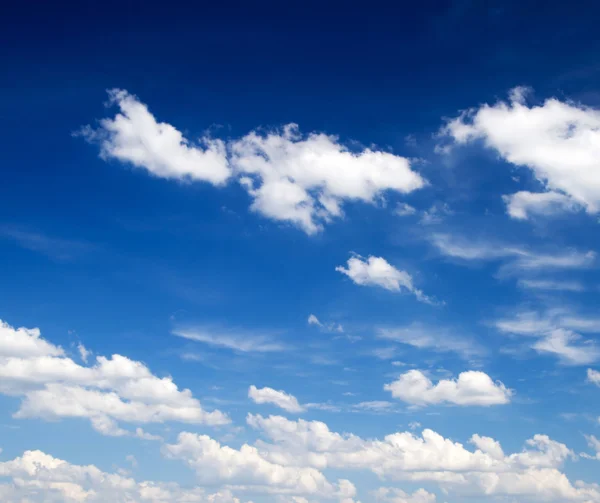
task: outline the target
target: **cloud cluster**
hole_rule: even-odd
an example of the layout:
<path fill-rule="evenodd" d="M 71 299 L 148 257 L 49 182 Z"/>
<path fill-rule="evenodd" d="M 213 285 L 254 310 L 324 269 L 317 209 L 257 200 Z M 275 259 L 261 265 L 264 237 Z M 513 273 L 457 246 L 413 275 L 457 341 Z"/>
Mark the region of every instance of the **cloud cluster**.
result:
<path fill-rule="evenodd" d="M 191 424 L 224 425 L 230 422 L 229 418 L 218 410 L 207 412 L 188 389 L 180 390 L 170 377 L 158 378 L 142 363 L 117 354 L 109 358 L 97 356 L 93 366 L 82 366 L 67 356 L 62 348 L 52 344 L 41 337 L 39 329 L 14 328 L 0 321 L 0 393 L 21 397 L 22 402 L 14 417 L 51 419 L 66 418 L 87 418 L 98 432 L 109 435 L 118 436 L 134 433 L 119 428 L 118 422 L 145 424 L 175 421 Z M 134 435 L 144 437 L 145 433 L 140 429 Z"/>
<path fill-rule="evenodd" d="M 313 467 L 320 470 L 328 469 L 369 470 L 384 480 L 434 483 L 449 494 L 478 497 L 511 497 L 521 501 L 563 501 L 600 502 L 600 490 L 596 485 L 579 482 L 573 485 L 559 469 L 566 460 L 575 457 L 574 453 L 563 444 L 555 441 L 544 435 L 536 435 L 527 441 L 524 450 L 506 455 L 498 441 L 488 437 L 473 435 L 469 441 L 476 449 L 471 450 L 427 428 L 419 436 L 411 432 L 401 432 L 388 435 L 382 440 L 366 439 L 350 434 L 342 434 L 331 431 L 326 424 L 318 421 L 292 420 L 279 416 L 248 415 L 247 423 L 266 437 L 269 441 L 258 441 L 256 445 L 259 454 L 265 459 L 290 467 Z M 388 491 L 384 496 L 394 496 Z"/>
<path fill-rule="evenodd" d="M 515 218 L 528 218 L 532 213 L 549 214 L 559 211 L 571 211 L 578 206 L 582 206 L 590 213 L 597 213 L 600 209 L 600 177 L 598 166 L 600 155 L 600 111 L 572 102 L 564 102 L 554 98 L 548 99 L 539 105 L 528 105 L 526 101 L 527 89 L 517 87 L 511 91 L 509 101 L 500 101 L 493 105 L 485 104 L 467 111 L 447 123 L 440 133 L 450 138 L 457 144 L 467 144 L 478 140 L 495 151 L 506 161 L 516 166 L 528 168 L 545 189 L 543 193 L 522 192 L 506 197 L 509 214 Z"/>
<path fill-rule="evenodd" d="M 328 499 L 336 498 L 348 501 L 355 496 L 356 490 L 349 481 L 342 479 L 336 484 L 331 483 L 317 468 L 283 464 L 266 458 L 255 447 L 245 444 L 239 449 L 228 447 L 205 435 L 184 432 L 178 435 L 177 443 L 164 445 L 164 451 L 168 457 L 182 460 L 195 471 L 199 481 L 204 484 L 226 484 L 234 488 L 242 488 L 246 490 L 275 494 L 306 495 Z"/>
<path fill-rule="evenodd" d="M 291 223 L 310 234 L 321 231 L 325 223 L 343 216 L 343 203 L 350 201 L 358 201 L 373 204 L 387 191 L 409 193 L 426 185 L 422 177 L 411 169 L 410 161 L 406 158 L 368 148 L 355 153 L 339 142 L 337 137 L 321 133 L 301 134 L 297 125 L 289 123 L 280 130 L 264 134 L 254 131 L 228 143 L 205 136 L 195 143 L 185 139 L 182 133 L 170 124 L 158 122 L 145 105 L 127 91 L 115 89 L 109 92 L 109 105 L 116 105 L 120 111 L 115 117 L 101 120 L 97 129 L 86 126 L 79 133 L 91 142 L 99 144 L 101 156 L 106 159 L 115 159 L 143 169 L 157 177 L 188 181 L 202 181 L 218 185 L 224 185 L 229 178 L 236 178 L 252 199 L 251 209 L 270 219 Z"/>
<path fill-rule="evenodd" d="M 40 451 L 26 451 L 22 456 L 0 463 L 0 477 L 9 479 L 0 483 L 0 500 L 8 502 L 53 503 L 71 502 L 76 503 L 90 502 L 132 503 L 136 502 L 161 503 L 241 503 L 227 488 L 211 494 L 201 487 L 185 489 L 176 484 L 150 481 L 137 482 L 133 479 L 116 473 L 103 472 L 94 465 L 74 465 Z"/>
<path fill-rule="evenodd" d="M 508 389 L 500 382 L 495 383 L 488 375 L 480 371 L 469 371 L 460 373 L 457 379 L 449 380 L 444 379 L 435 384 L 423 373 L 418 370 L 411 370 L 401 375 L 395 381 L 384 386 L 385 390 L 391 392 L 392 396 L 407 403 L 420 406 L 446 403 L 464 406 L 472 405 L 483 406 L 506 404 L 510 402 L 512 391 Z"/>

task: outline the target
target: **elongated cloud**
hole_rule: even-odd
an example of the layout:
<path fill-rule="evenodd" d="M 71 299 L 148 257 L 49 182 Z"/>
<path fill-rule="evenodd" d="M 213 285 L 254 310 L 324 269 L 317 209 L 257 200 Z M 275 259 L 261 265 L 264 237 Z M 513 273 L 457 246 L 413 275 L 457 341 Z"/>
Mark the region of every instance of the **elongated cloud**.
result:
<path fill-rule="evenodd" d="M 377 286 L 390 291 L 399 292 L 405 290 L 415 295 L 417 299 L 424 302 L 431 303 L 430 299 L 414 286 L 412 276 L 405 271 L 400 270 L 391 265 L 382 257 L 369 256 L 366 260 L 362 257 L 358 256 L 353 256 L 347 262 L 347 269 L 342 266 L 335 267 L 337 271 L 349 277 L 355 284 L 363 286 Z"/>
<path fill-rule="evenodd" d="M 250 209 L 270 219 L 289 223 L 310 234 L 321 231 L 326 223 L 343 216 L 343 204 L 354 200 L 374 205 L 385 191 L 408 193 L 423 187 L 426 181 L 411 168 L 409 159 L 386 152 L 366 148 L 356 152 L 341 144 L 336 136 L 319 133 L 302 134 L 296 124 L 289 124 L 280 129 L 263 134 L 255 131 L 227 143 L 205 136 L 194 142 L 186 139 L 180 131 L 170 124 L 158 122 L 145 105 L 127 91 L 116 89 L 109 91 L 109 104 L 118 106 L 120 112 L 113 118 L 102 119 L 97 130 L 87 125 L 78 133 L 91 142 L 99 144 L 101 156 L 106 159 L 114 159 L 143 169 L 157 177 L 186 181 L 201 181 L 223 186 L 231 177 L 237 179 L 253 200 Z"/>
<path fill-rule="evenodd" d="M 528 89 L 516 88 L 511 91 L 509 101 L 500 101 L 492 105 L 485 104 L 467 111 L 455 119 L 448 122 L 441 132 L 458 144 L 465 144 L 478 140 L 497 152 L 503 159 L 514 165 L 528 168 L 547 190 L 542 194 L 518 193 L 507 198 L 509 214 L 516 218 L 527 218 L 530 213 L 553 213 L 560 209 L 569 211 L 578 205 L 583 206 L 590 213 L 597 213 L 600 209 L 600 110 L 571 102 L 564 102 L 554 98 L 548 99 L 539 105 L 528 105 L 526 98 Z"/>
<path fill-rule="evenodd" d="M 297 399 L 292 395 L 280 390 L 277 390 L 267 387 L 259 389 L 253 385 L 248 389 L 248 395 L 256 404 L 272 404 L 285 410 L 292 413 L 299 413 L 305 410 L 299 403 Z"/>
<path fill-rule="evenodd" d="M 496 383 L 484 372 L 476 371 L 461 372 L 456 380 L 440 380 L 435 384 L 419 370 L 411 370 L 400 376 L 396 381 L 385 385 L 384 389 L 391 392 L 392 396 L 410 404 L 421 406 L 446 403 L 464 406 L 482 406 L 499 405 L 509 403 L 512 392 L 500 382 Z"/>

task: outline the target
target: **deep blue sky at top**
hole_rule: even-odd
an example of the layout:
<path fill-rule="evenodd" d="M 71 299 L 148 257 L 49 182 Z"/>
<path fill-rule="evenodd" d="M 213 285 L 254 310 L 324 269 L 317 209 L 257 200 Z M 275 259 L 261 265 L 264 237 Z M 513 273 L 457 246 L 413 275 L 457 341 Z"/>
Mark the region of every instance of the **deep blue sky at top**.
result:
<path fill-rule="evenodd" d="M 248 202 L 234 193 L 230 201 L 204 185 L 181 191 L 177 184 L 163 183 L 102 162 L 83 140 L 70 137 L 74 130 L 108 114 L 102 106 L 106 88 L 120 87 L 139 95 L 159 120 L 170 122 L 193 138 L 212 126 L 217 136 L 237 136 L 259 126 L 273 127 L 296 121 L 304 131 L 323 131 L 367 145 L 374 143 L 402 155 L 429 157 L 442 116 L 455 116 L 458 110 L 503 96 L 509 88 L 521 84 L 531 85 L 540 96 L 561 91 L 594 105 L 600 101 L 593 91 L 600 69 L 594 60 L 598 50 L 596 18 L 600 8 L 595 2 L 428 2 L 382 4 L 296 3 L 123 2 L 13 3 L 5 8 L 0 50 L 5 75 L 0 101 L 1 114 L 6 118 L 0 162 L 4 169 L 0 193 L 3 203 L 3 222 L 34 229 L 67 239 L 97 242 L 121 241 L 120 258 L 102 256 L 97 285 L 86 290 L 86 301 L 104 302 L 116 293 L 107 285 L 102 267 L 126 276 L 137 266 L 144 285 L 143 250 L 153 249 L 150 262 L 161 255 L 190 267 L 180 272 L 194 284 L 197 261 L 208 260 L 202 276 L 210 275 L 210 264 L 234 264 L 241 245 L 255 267 L 279 257 L 277 271 L 283 284 L 293 279 L 285 275 L 286 255 L 269 244 L 275 255 L 265 257 L 263 248 L 223 229 L 222 206 L 238 204 L 244 213 Z M 130 240 L 128 226 L 169 226 L 180 217 L 182 227 L 204 237 L 196 245 L 181 250 L 172 234 L 153 239 L 141 232 Z M 281 241 L 287 252 L 311 241 L 294 229 L 283 235 L 273 231 L 269 240 Z M 229 278 L 221 272 L 219 282 L 250 282 L 255 293 L 261 288 L 252 273 L 238 270 Z M 29 256 L 25 270 L 50 274 L 46 258 Z M 4 260 L 18 268 L 23 253 L 16 247 L 3 247 Z M 403 138 L 412 133 L 425 148 L 408 149 Z M 335 256 L 321 262 L 328 271 L 342 259 L 336 247 Z M 357 232 L 340 226 L 319 239 L 339 239 L 334 233 Z M 122 285 L 121 295 L 140 298 L 138 283 L 129 291 Z M 87 284 L 94 285 L 93 268 L 84 266 Z M 363 225 L 376 244 L 378 230 Z M 313 270 L 312 259 L 295 265 Z M 209 306 L 218 293 L 207 293 Z M 322 249 L 305 252 L 321 257 Z M 261 278 L 267 290 L 272 280 Z M 371 209 L 361 206 L 360 211 L 370 215 Z M 78 281 L 58 274 L 62 281 Z"/>
<path fill-rule="evenodd" d="M 462 198 L 464 187 L 439 165 L 432 148 L 443 117 L 455 117 L 460 110 L 503 97 L 514 85 L 532 86 L 538 96 L 558 95 L 598 106 L 600 3 L 589 1 L 429 1 L 391 3 L 275 2 L 232 3 L 123 1 L 15 2 L 3 7 L 0 53 L 4 78 L 1 82 L 0 226 L 45 236 L 49 240 L 36 253 L 10 240 L 0 240 L 0 316 L 16 326 L 41 326 L 47 338 L 66 346 L 74 341 L 73 330 L 96 352 L 119 352 L 150 363 L 159 373 L 168 367 L 182 388 L 200 383 L 177 366 L 184 366 L 173 352 L 184 343 L 169 335 L 174 318 L 253 331 L 281 333 L 302 343 L 309 312 L 346 323 L 363 336 L 377 323 L 409 323 L 418 319 L 442 323 L 478 338 L 480 319 L 498 314 L 495 309 L 515 307 L 520 301 L 514 285 L 495 281 L 496 264 L 464 269 L 441 261 L 416 267 L 431 252 L 394 215 L 366 204 L 346 205 L 347 220 L 334 221 L 321 236 L 308 237 L 296 228 L 277 225 L 249 212 L 247 194 L 234 184 L 218 191 L 204 183 L 184 186 L 98 159 L 97 149 L 71 133 L 115 112 L 103 108 L 107 88 L 123 88 L 138 96 L 157 117 L 196 139 L 208 128 L 216 137 L 238 137 L 253 129 L 297 122 L 303 132 L 322 131 L 405 155 L 431 161 L 421 169 L 433 186 L 406 199 L 422 210 L 439 201 L 452 201 L 452 209 L 481 215 L 488 207 L 477 198 L 511 183 L 509 170 L 495 172 L 492 153 L 472 154 L 469 165 L 469 183 L 482 182 L 469 200 Z M 410 270 L 422 290 L 448 302 L 440 309 L 370 289 L 339 287 L 343 280 L 334 268 L 346 261 L 350 252 L 383 256 L 400 269 Z M 533 230 L 508 221 L 500 197 L 491 209 L 498 215 L 498 234 L 511 225 L 511 237 L 526 242 Z M 597 250 L 597 239 L 579 229 L 576 216 L 569 222 L 568 245 Z M 485 370 L 512 386 L 510 357 L 500 354 Z M 456 373 L 465 370 L 465 362 L 450 354 L 444 364 Z M 465 217 L 465 227 L 477 230 L 477 217 Z M 595 292 L 581 300 L 581 305 L 595 306 Z M 363 384 L 381 387 L 381 376 Z M 553 241 L 560 247 L 565 237 L 558 233 Z M 170 357 L 177 367 L 161 366 Z M 556 406 L 548 400 L 538 410 Z"/>

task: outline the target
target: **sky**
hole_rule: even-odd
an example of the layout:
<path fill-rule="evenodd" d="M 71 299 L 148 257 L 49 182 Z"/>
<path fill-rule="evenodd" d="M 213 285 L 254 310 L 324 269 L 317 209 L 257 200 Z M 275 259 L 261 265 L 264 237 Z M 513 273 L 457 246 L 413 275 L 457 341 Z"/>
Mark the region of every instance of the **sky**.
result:
<path fill-rule="evenodd" d="M 314 3 L 94 2 L 14 3 L 5 10 L 0 31 L 2 143 L 0 151 L 0 500 L 4 502 L 231 503 L 322 503 L 600 502 L 600 256 L 600 76 L 597 2 L 465 1 L 382 4 Z"/>

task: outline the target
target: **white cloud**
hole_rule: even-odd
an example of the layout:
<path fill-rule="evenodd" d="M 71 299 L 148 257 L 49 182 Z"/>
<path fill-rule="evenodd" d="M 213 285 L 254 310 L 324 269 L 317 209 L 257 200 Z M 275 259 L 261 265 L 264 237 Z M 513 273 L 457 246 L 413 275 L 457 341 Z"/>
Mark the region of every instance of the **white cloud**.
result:
<path fill-rule="evenodd" d="M 319 320 L 314 314 L 310 314 L 308 318 L 308 324 L 311 325 L 323 326 L 321 322 Z"/>
<path fill-rule="evenodd" d="M 19 418 L 36 417 L 46 419 L 73 418 L 87 418 L 96 430 L 107 435 L 118 436 L 134 434 L 120 428 L 116 422 L 145 423 L 176 421 L 193 424 L 221 425 L 229 423 L 229 418 L 218 410 L 210 412 L 203 409 L 199 401 L 186 389 L 180 390 L 170 377 L 158 378 L 142 363 L 117 354 L 109 358 L 98 356 L 93 366 L 82 366 L 64 355 L 64 351 L 41 338 L 39 329 L 15 329 L 4 323 L 0 323 L 0 393 L 22 397 L 21 407 L 13 416 Z"/>
<path fill-rule="evenodd" d="M 77 349 L 80 355 L 82 361 L 87 364 L 88 362 L 88 358 L 91 354 L 91 350 L 90 352 L 80 341 L 77 346 Z"/>
<path fill-rule="evenodd" d="M 417 211 L 414 207 L 406 203 L 399 203 L 394 211 L 394 214 L 398 216 L 405 216 L 414 215 Z"/>
<path fill-rule="evenodd" d="M 427 327 L 418 323 L 414 323 L 406 327 L 395 327 L 379 328 L 377 331 L 377 337 L 383 339 L 389 340 L 408 345 L 421 349 L 430 349 L 437 352 L 454 352 L 467 359 L 485 354 L 485 350 L 474 341 L 466 337 L 457 336 L 444 329 L 437 327 Z"/>
<path fill-rule="evenodd" d="M 437 500 L 435 494 L 430 493 L 423 489 L 419 489 L 410 494 L 407 493 L 400 489 L 394 488 L 382 487 L 372 493 L 376 501 L 388 503 L 435 503 Z"/>
<path fill-rule="evenodd" d="M 100 128 L 96 130 L 87 125 L 79 133 L 90 141 L 100 145 L 101 156 L 106 159 L 116 159 L 146 170 L 156 177 L 186 181 L 203 181 L 218 185 L 224 184 L 232 173 L 228 163 L 225 144 L 219 140 L 214 140 L 205 136 L 196 144 L 184 138 L 181 132 L 168 123 L 159 123 L 145 105 L 125 90 L 114 89 L 109 91 L 109 105 L 117 105 L 120 111 L 113 119 L 106 118 L 100 121 Z"/>
<path fill-rule="evenodd" d="M 378 257 L 370 256 L 365 260 L 361 257 L 357 255 L 350 258 L 347 262 L 347 269 L 342 266 L 336 267 L 336 271 L 343 273 L 351 279 L 355 284 L 365 286 L 377 286 L 392 291 L 398 292 L 404 290 L 412 293 L 421 301 L 431 303 L 431 300 L 420 290 L 415 288 L 413 282 L 411 275 L 405 271 L 399 270 L 387 262 L 384 258 Z"/>
<path fill-rule="evenodd" d="M 507 209 L 508 214 L 513 218 L 523 220 L 528 219 L 531 215 L 550 216 L 569 211 L 576 211 L 578 207 L 568 196 L 557 192 L 552 192 L 534 193 L 527 191 L 520 191 L 511 195 L 503 196 Z"/>
<path fill-rule="evenodd" d="M 444 127 L 442 133 L 450 137 L 458 144 L 464 144 L 481 139 L 486 146 L 496 151 L 505 160 L 514 165 L 528 168 L 549 192 L 558 192 L 586 208 L 589 213 L 597 213 L 600 208 L 600 177 L 598 173 L 598 160 L 600 156 L 600 111 L 571 102 L 562 102 L 554 98 L 548 99 L 539 106 L 527 106 L 523 88 L 517 88 L 512 91 L 508 102 L 501 101 L 493 105 L 485 104 L 465 112 Z"/>
<path fill-rule="evenodd" d="M 575 281 L 551 280 L 519 279 L 517 285 L 523 288 L 537 290 L 548 290 L 563 291 L 580 292 L 585 290 L 585 287 L 580 283 Z"/>
<path fill-rule="evenodd" d="M 183 489 L 178 484 L 148 481 L 138 482 L 131 478 L 114 473 L 103 472 L 94 465 L 74 465 L 40 451 L 25 451 L 22 456 L 0 463 L 0 477 L 8 479 L 8 483 L 0 483 L 0 499 L 7 502 L 48 503 L 61 503 L 65 502 L 82 503 L 103 502 L 126 503 L 140 502 L 157 503 L 240 503 L 240 500 L 232 495 L 231 491 L 225 489 L 211 494 L 201 487 Z"/>
<path fill-rule="evenodd" d="M 212 346 L 228 349 L 244 353 L 251 352 L 277 352 L 286 350 L 287 346 L 275 340 L 271 336 L 232 332 L 226 333 L 220 332 L 209 329 L 195 328 L 180 328 L 173 331 L 173 335 Z"/>
<path fill-rule="evenodd" d="M 584 341 L 580 335 L 574 332 L 562 329 L 555 329 L 533 344 L 532 348 L 541 353 L 550 353 L 555 355 L 564 363 L 570 365 L 587 365 L 595 362 L 600 359 L 600 349 L 591 341 Z"/>
<path fill-rule="evenodd" d="M 320 231 L 324 223 L 343 215 L 342 204 L 349 200 L 373 203 L 386 189 L 406 194 L 424 186 L 425 182 L 416 172 L 412 171 L 408 159 L 385 152 L 366 149 L 359 153 L 353 153 L 339 143 L 335 136 L 313 133 L 303 137 L 295 124 L 289 124 L 280 131 L 263 135 L 253 132 L 232 143 L 231 148 L 233 153 L 231 161 L 236 170 L 243 175 L 242 182 L 254 200 L 252 209 L 270 218 L 291 222 L 310 234 Z"/>
<path fill-rule="evenodd" d="M 285 410 L 292 413 L 299 413 L 305 410 L 294 396 L 281 390 L 277 390 L 267 387 L 259 389 L 252 385 L 248 389 L 248 395 L 256 404 L 272 404 Z"/>
<path fill-rule="evenodd" d="M 600 372 L 596 371 L 592 369 L 588 369 L 587 374 L 587 378 L 590 382 L 600 386 Z"/>
<path fill-rule="evenodd" d="M 319 470 L 309 467 L 287 466 L 264 458 L 256 448 L 244 443 L 239 450 L 221 444 L 208 436 L 184 432 L 179 434 L 177 443 L 165 445 L 164 450 L 169 457 L 182 460 L 196 472 L 199 481 L 204 484 L 227 484 L 234 488 L 238 487 L 267 493 L 301 495 L 310 495 L 330 499 L 342 496 L 352 498 L 355 494 L 355 488 L 348 480 L 339 480 L 337 485 L 330 483 Z"/>
<path fill-rule="evenodd" d="M 422 187 L 427 183 L 412 169 L 408 159 L 385 152 L 366 148 L 359 152 L 353 152 L 339 142 L 337 137 L 320 133 L 302 135 L 296 124 L 288 124 L 280 130 L 262 134 L 255 131 L 228 143 L 205 136 L 195 143 L 186 140 L 180 131 L 166 123 L 159 123 L 144 104 L 125 90 L 109 90 L 110 104 L 119 106 L 120 112 L 115 117 L 102 120 L 98 129 L 87 126 L 78 133 L 90 141 L 99 144 L 102 158 L 113 158 L 146 170 L 156 176 L 171 179 L 208 182 L 217 185 L 223 184 L 231 177 L 236 177 L 253 199 L 251 209 L 273 220 L 288 222 L 311 234 L 321 231 L 325 223 L 343 216 L 343 204 L 348 201 L 359 201 L 374 204 L 387 190 L 406 194 Z"/>
<path fill-rule="evenodd" d="M 536 338 L 536 341 L 531 344 L 531 348 L 540 353 L 556 355 L 562 363 L 569 365 L 586 365 L 600 360 L 600 349 L 593 340 L 587 340 L 573 330 L 584 332 L 600 332 L 600 320 L 593 318 L 578 317 L 565 310 L 559 309 L 548 311 L 544 313 L 532 312 L 518 312 L 514 317 L 496 320 L 493 325 L 500 331 L 512 335 L 519 335 Z"/>
<path fill-rule="evenodd" d="M 596 259 L 596 253 L 592 251 L 584 252 L 573 251 L 551 254 L 530 251 L 521 247 L 486 241 L 479 241 L 475 239 L 465 239 L 447 234 L 437 233 L 430 236 L 431 243 L 444 255 L 458 259 L 470 261 L 503 261 L 507 262 L 503 269 L 504 273 L 519 272 L 532 272 L 556 269 L 582 269 L 591 267 Z"/>
<path fill-rule="evenodd" d="M 585 437 L 587 441 L 589 447 L 595 451 L 593 455 L 583 454 L 582 453 L 582 457 L 589 459 L 593 459 L 600 460 L 600 440 L 593 435 L 586 435 Z"/>
<path fill-rule="evenodd" d="M 457 379 L 449 380 L 440 380 L 435 386 L 432 381 L 419 370 L 411 370 L 401 375 L 396 381 L 384 386 L 385 390 L 391 392 L 392 396 L 410 404 L 421 406 L 435 404 L 447 403 L 465 406 L 471 405 L 484 406 L 497 405 L 509 403 L 512 391 L 506 388 L 502 382 L 494 382 L 485 372 L 475 371 L 469 371 L 460 373 Z"/>
<path fill-rule="evenodd" d="M 384 412 L 388 411 L 393 408 L 394 404 L 387 401 L 375 400 L 373 401 L 366 401 L 353 405 L 354 409 L 370 411 L 375 412 Z"/>
<path fill-rule="evenodd" d="M 452 441 L 427 428 L 418 436 L 410 432 L 393 433 L 380 440 L 363 438 L 350 434 L 331 432 L 326 424 L 318 421 L 291 421 L 280 416 L 263 417 L 258 415 L 249 415 L 246 422 L 270 441 L 258 441 L 256 445 L 259 453 L 265 459 L 290 467 L 314 467 L 320 470 L 330 469 L 369 470 L 381 478 L 387 480 L 436 483 L 448 495 L 477 497 L 478 502 L 483 497 L 494 498 L 511 497 L 519 501 L 600 502 L 600 490 L 597 486 L 579 481 L 573 485 L 559 469 L 566 460 L 575 457 L 574 453 L 563 444 L 555 441 L 544 435 L 536 435 L 527 441 L 522 451 L 507 455 L 496 440 L 474 434 L 469 441 L 477 448 L 472 452 L 459 443 Z"/>

